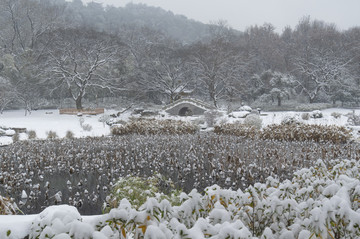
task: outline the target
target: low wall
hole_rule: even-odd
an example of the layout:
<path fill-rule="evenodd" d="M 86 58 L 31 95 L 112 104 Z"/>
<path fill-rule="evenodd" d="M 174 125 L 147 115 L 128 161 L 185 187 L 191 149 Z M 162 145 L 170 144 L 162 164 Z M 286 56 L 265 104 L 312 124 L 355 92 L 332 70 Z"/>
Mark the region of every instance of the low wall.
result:
<path fill-rule="evenodd" d="M 80 110 L 72 108 L 67 108 L 69 109 L 59 109 L 59 113 L 62 114 L 76 115 L 78 114 L 95 115 L 104 113 L 104 108 L 90 109 L 84 109 Z"/>

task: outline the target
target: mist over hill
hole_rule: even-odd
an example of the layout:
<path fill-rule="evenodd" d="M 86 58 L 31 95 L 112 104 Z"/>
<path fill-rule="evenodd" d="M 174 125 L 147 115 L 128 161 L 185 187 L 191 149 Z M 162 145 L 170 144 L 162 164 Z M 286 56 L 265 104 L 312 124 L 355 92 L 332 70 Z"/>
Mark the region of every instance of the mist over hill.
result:
<path fill-rule="evenodd" d="M 138 27 L 147 27 L 163 33 L 173 38 L 186 43 L 189 43 L 200 40 L 207 35 L 207 32 L 209 25 L 193 20 L 189 19 L 185 16 L 181 15 L 177 15 L 171 12 L 158 7 L 154 7 L 143 4 L 137 4 L 129 3 L 124 7 L 120 7 L 108 6 L 104 7 L 99 3 L 91 2 L 87 4 L 83 4 L 80 0 L 76 0 L 72 2 L 65 2 L 62 0 L 58 0 L 57 3 L 61 5 L 66 4 L 66 9 L 69 19 L 72 19 L 72 24 L 89 28 L 99 31 L 105 31 L 109 33 L 116 33 L 125 25 L 130 25 Z"/>

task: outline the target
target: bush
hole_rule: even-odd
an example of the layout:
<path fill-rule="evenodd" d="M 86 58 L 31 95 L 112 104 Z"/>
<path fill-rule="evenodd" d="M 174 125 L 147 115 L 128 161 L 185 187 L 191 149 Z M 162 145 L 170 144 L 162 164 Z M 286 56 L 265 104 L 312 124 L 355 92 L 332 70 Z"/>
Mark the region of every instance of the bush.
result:
<path fill-rule="evenodd" d="M 244 121 L 244 125 L 245 125 L 249 127 L 253 127 L 257 129 L 261 129 L 262 125 L 262 120 L 259 115 L 255 114 L 249 114 L 251 115 L 247 115 Z"/>
<path fill-rule="evenodd" d="M 289 123 L 273 124 L 266 127 L 261 130 L 254 126 L 237 123 L 231 124 L 225 124 L 218 126 L 214 127 L 214 133 L 219 134 L 239 136 L 254 139 L 256 138 L 266 140 L 291 141 L 307 141 L 322 142 L 343 143 L 347 143 L 352 139 L 351 130 L 344 128 L 346 127 L 338 126 L 311 125 L 300 123 Z"/>
<path fill-rule="evenodd" d="M 344 143 L 348 142 L 352 138 L 351 131 L 341 126 L 329 126 L 319 125 L 297 124 L 287 124 L 283 123 L 279 125 L 276 124 L 270 125 L 263 129 L 260 135 L 260 138 L 264 139 L 284 141 L 308 141 L 323 142 Z"/>
<path fill-rule="evenodd" d="M 320 110 L 316 110 L 311 112 L 311 117 L 315 119 L 319 118 L 323 118 L 323 115 L 321 111 Z"/>
<path fill-rule="evenodd" d="M 219 134 L 232 135 L 236 136 L 240 136 L 253 139 L 259 134 L 259 130 L 258 128 L 254 126 L 249 124 L 247 125 L 239 123 L 226 123 L 228 124 L 224 124 L 217 126 L 215 126 L 214 131 L 214 133 Z"/>
<path fill-rule="evenodd" d="M 114 186 L 111 192 L 107 197 L 107 202 L 104 208 L 103 207 L 104 211 L 109 212 L 113 208 L 118 208 L 120 201 L 124 198 L 128 200 L 135 209 L 137 209 L 146 202 L 149 197 L 156 197 L 164 199 L 165 198 L 175 203 L 175 204 L 180 201 L 173 196 L 166 196 L 169 195 L 178 195 L 180 191 L 176 191 L 174 185 L 171 180 L 166 180 L 162 175 L 157 175 L 147 178 L 143 178 L 131 176 L 127 176 L 119 179 Z"/>
<path fill-rule="evenodd" d="M 86 131 L 90 131 L 92 130 L 92 126 L 88 124 L 83 123 L 85 122 L 85 119 L 82 117 L 80 117 L 79 120 L 80 125 L 83 130 Z"/>
<path fill-rule="evenodd" d="M 82 124 L 81 126 L 84 131 L 91 131 L 92 130 L 92 126 L 89 124 Z"/>
<path fill-rule="evenodd" d="M 139 119 L 135 119 L 124 125 L 117 126 L 113 127 L 111 131 L 113 135 L 117 135 L 138 134 L 145 135 L 166 134 L 195 134 L 199 130 L 197 126 L 191 123 L 182 121 L 172 120 L 167 120 L 145 119 L 141 118 Z"/>
<path fill-rule="evenodd" d="M 299 124 L 300 122 L 299 115 L 294 113 L 287 113 L 284 117 L 281 122 L 281 124 Z"/>
<path fill-rule="evenodd" d="M 216 110 L 209 110 L 211 111 L 206 111 L 204 114 L 205 120 L 207 124 L 207 126 L 212 127 L 216 124 L 217 119 L 223 115 L 222 113 Z"/>
<path fill-rule="evenodd" d="M 58 138 L 58 136 L 56 132 L 54 131 L 48 131 L 47 133 L 46 131 L 47 136 L 47 140 L 48 139 L 52 140 Z"/>
<path fill-rule="evenodd" d="M 337 119 L 341 117 L 341 113 L 336 112 L 332 112 L 331 115 L 333 117 L 336 119 Z"/>
<path fill-rule="evenodd" d="M 26 133 L 28 134 L 28 139 L 35 139 L 37 136 L 36 132 L 34 130 L 30 130 Z"/>
<path fill-rule="evenodd" d="M 66 133 L 65 138 L 68 139 L 73 139 L 74 137 L 74 133 L 72 131 L 68 130 Z"/>
<path fill-rule="evenodd" d="M 306 112 L 301 114 L 301 118 L 304 120 L 309 120 L 310 118 L 310 114 Z"/>
<path fill-rule="evenodd" d="M 61 235 L 60 238 L 71 238 L 69 234 L 74 238 L 92 238 L 92 234 L 94 230 L 90 225 L 82 222 L 81 216 L 75 207 L 73 207 L 66 205 L 61 205 L 59 206 L 52 206 L 48 207 L 39 214 L 35 218 L 31 225 L 29 238 L 53 238 L 56 236 Z M 63 236 L 68 233 L 67 237 Z M 74 228 L 78 228 L 76 231 Z M 79 228 L 82 228 L 81 231 Z"/>
<path fill-rule="evenodd" d="M 349 125 L 356 126 L 360 126 L 360 115 L 356 115 L 355 112 L 351 112 L 353 113 L 348 114 L 348 118 L 347 123 L 348 121 Z"/>

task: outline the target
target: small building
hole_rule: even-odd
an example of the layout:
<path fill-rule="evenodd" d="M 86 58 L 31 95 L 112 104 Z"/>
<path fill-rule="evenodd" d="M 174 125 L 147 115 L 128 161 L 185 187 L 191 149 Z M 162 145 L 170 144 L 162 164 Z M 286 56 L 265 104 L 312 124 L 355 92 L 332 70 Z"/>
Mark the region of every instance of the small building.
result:
<path fill-rule="evenodd" d="M 163 110 L 171 115 L 185 116 L 200 115 L 201 115 L 206 111 L 215 109 L 216 108 L 203 102 L 199 100 L 193 99 L 180 99 L 164 107 Z"/>

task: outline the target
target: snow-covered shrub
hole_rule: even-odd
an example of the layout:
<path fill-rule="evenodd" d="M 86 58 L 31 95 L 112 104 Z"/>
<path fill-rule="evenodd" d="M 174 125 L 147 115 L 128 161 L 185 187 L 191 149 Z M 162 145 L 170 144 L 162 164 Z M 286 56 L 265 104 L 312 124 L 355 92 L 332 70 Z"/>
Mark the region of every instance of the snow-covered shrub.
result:
<path fill-rule="evenodd" d="M 355 112 L 353 112 L 347 115 L 348 116 L 348 120 L 347 121 L 349 125 L 356 126 L 360 126 L 360 115 L 356 115 Z"/>
<path fill-rule="evenodd" d="M 283 141 L 306 141 L 323 142 L 344 143 L 348 142 L 352 138 L 351 131 L 342 126 L 337 126 L 333 125 L 329 126 L 323 125 L 294 124 L 287 124 L 283 123 L 279 125 L 277 124 L 270 125 L 264 128 L 260 135 L 260 139 L 267 139 Z"/>
<path fill-rule="evenodd" d="M 56 132 L 54 131 L 50 131 L 52 130 L 46 132 L 47 136 L 47 140 L 48 139 L 52 140 L 58 138 L 58 136 Z"/>
<path fill-rule="evenodd" d="M 91 131 L 92 130 L 92 126 L 89 124 L 82 124 L 81 126 L 84 131 Z"/>
<path fill-rule="evenodd" d="M 290 112 L 286 114 L 285 115 L 282 120 L 281 123 L 282 124 L 296 124 L 300 123 L 299 115 L 295 113 L 291 112 Z"/>
<path fill-rule="evenodd" d="M 106 123 L 109 119 L 113 118 L 111 116 L 107 114 L 103 114 L 103 115 L 99 117 L 98 121 L 104 123 Z"/>
<path fill-rule="evenodd" d="M 16 215 L 19 210 L 17 206 L 11 199 L 1 196 L 0 197 L 0 215 Z"/>
<path fill-rule="evenodd" d="M 342 114 L 337 112 L 332 112 L 331 115 L 333 117 L 336 119 L 340 118 Z"/>
<path fill-rule="evenodd" d="M 310 114 L 307 112 L 305 112 L 301 114 L 301 118 L 304 120 L 309 120 L 310 118 Z"/>
<path fill-rule="evenodd" d="M 130 202 L 133 208 L 137 209 L 146 202 L 149 197 L 157 197 L 166 198 L 174 202 L 177 200 L 174 198 L 170 199 L 169 195 L 174 195 L 179 193 L 175 189 L 175 187 L 171 180 L 166 180 L 162 175 L 156 175 L 148 178 L 143 178 L 132 176 L 128 176 L 120 178 L 113 187 L 110 193 L 107 197 L 104 206 L 103 210 L 109 212 L 113 208 L 117 208 L 121 200 L 125 198 Z M 164 192 L 164 184 L 166 184 L 166 189 L 168 192 Z"/>
<path fill-rule="evenodd" d="M 244 124 L 249 127 L 253 127 L 257 129 L 261 129 L 262 125 L 262 120 L 258 114 L 249 114 L 251 115 L 247 115 L 244 121 Z"/>
<path fill-rule="evenodd" d="M 71 130 L 67 130 L 69 131 L 66 131 L 65 138 L 68 139 L 74 139 L 74 134 Z"/>
<path fill-rule="evenodd" d="M 239 111 L 245 111 L 252 112 L 252 108 L 249 106 L 243 105 L 245 106 L 241 106 L 239 109 Z"/>
<path fill-rule="evenodd" d="M 28 130 L 30 131 L 27 131 L 28 137 L 28 139 L 35 139 L 37 136 L 36 131 L 32 130 Z"/>
<path fill-rule="evenodd" d="M 217 120 L 219 117 L 223 116 L 223 113 L 216 110 L 211 110 L 204 112 L 204 117 L 207 124 L 207 126 L 212 127 L 216 124 Z"/>
<path fill-rule="evenodd" d="M 110 126 L 117 125 L 125 125 L 127 122 L 123 120 L 116 118 L 111 118 L 107 120 L 106 123 L 106 124 Z"/>
<path fill-rule="evenodd" d="M 315 119 L 319 118 L 323 118 L 323 115 L 321 111 L 319 110 L 315 110 L 311 112 L 311 117 Z"/>
<path fill-rule="evenodd" d="M 253 139 L 258 135 L 259 131 L 259 129 L 252 125 L 249 125 L 240 123 L 236 122 L 238 123 L 228 123 L 220 125 L 215 126 L 214 131 L 214 133 L 219 134 L 229 135 L 240 136 Z"/>
<path fill-rule="evenodd" d="M 90 131 L 92 130 L 92 126 L 90 124 L 86 124 L 85 121 L 86 120 L 82 117 L 80 117 L 79 120 L 80 125 L 83 130 L 86 131 Z"/>
<path fill-rule="evenodd" d="M 111 131 L 113 135 L 141 134 L 144 135 L 167 134 L 193 134 L 199 131 L 198 126 L 189 122 L 173 120 L 166 120 L 146 119 L 141 118 L 134 120 L 132 120 L 126 124 L 113 127 Z"/>
<path fill-rule="evenodd" d="M 94 228 L 89 224 L 83 223 L 80 215 L 76 208 L 66 205 L 59 206 L 51 206 L 47 208 L 38 215 L 34 220 L 31 226 L 29 238 L 71 238 L 92 238 L 93 236 Z"/>

